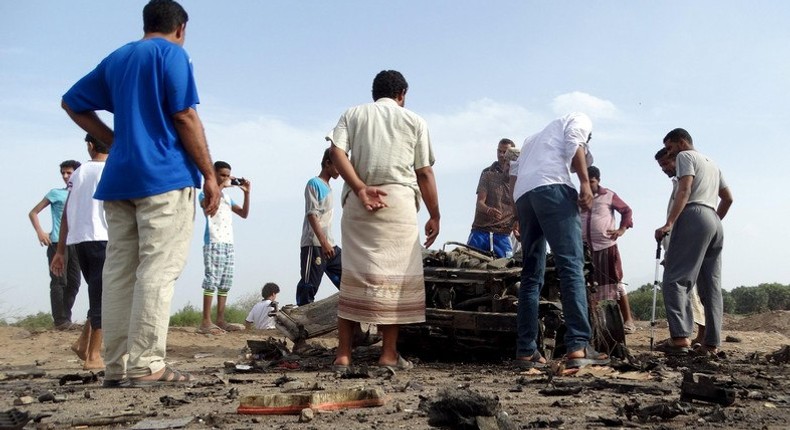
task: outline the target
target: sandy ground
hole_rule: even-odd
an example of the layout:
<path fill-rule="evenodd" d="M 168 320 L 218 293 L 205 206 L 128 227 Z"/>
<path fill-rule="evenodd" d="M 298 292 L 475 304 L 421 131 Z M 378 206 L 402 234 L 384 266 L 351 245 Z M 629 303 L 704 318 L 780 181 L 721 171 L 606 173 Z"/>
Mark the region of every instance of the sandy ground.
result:
<path fill-rule="evenodd" d="M 649 323 L 641 322 L 637 333 L 628 337 L 628 347 L 641 365 L 641 371 L 595 370 L 592 374 L 550 377 L 544 373 L 531 374 L 517 369 L 509 363 L 419 363 L 412 371 L 372 373 L 370 378 L 343 378 L 330 371 L 331 350 L 336 344 L 332 335 L 314 340 L 315 345 L 331 348 L 317 357 L 295 361 L 301 369 L 271 368 L 264 373 L 236 373 L 226 370 L 225 361 L 243 362 L 247 339 L 283 338 L 275 331 L 253 333 L 233 332 L 220 336 L 197 334 L 193 328 L 171 328 L 168 339 L 168 360 L 179 369 L 192 372 L 199 380 L 193 386 L 120 389 L 103 389 L 99 381 L 59 383 L 63 375 L 91 376 L 68 348 L 79 333 L 48 331 L 34 334 L 14 327 L 0 327 L 0 412 L 15 408 L 42 417 L 38 424 L 31 421 L 26 428 L 63 428 L 92 426 L 96 428 L 125 428 L 141 422 L 162 426 L 188 422 L 186 428 L 372 429 L 430 429 L 429 416 L 419 405 L 445 398 L 445 389 L 479 393 L 492 399 L 517 428 L 587 428 L 604 426 L 658 428 L 790 428 L 790 364 L 767 363 L 765 355 L 790 344 L 790 312 L 774 312 L 746 317 L 727 317 L 724 334 L 741 340 L 723 344 L 726 360 L 691 359 L 675 360 L 649 353 Z M 326 412 L 316 411 L 311 422 L 300 422 L 296 415 L 241 415 L 236 412 L 241 396 L 283 393 L 277 379 L 284 375 L 323 390 L 354 387 L 381 388 L 386 394 L 385 406 Z M 725 408 L 695 400 L 689 407 L 678 403 L 683 369 L 715 375 L 719 382 L 736 391 L 736 404 Z M 628 419 L 628 411 L 662 403 L 682 408 L 680 414 L 666 421 L 652 416 L 643 422 L 633 415 Z M 356 362 L 374 361 L 376 348 L 357 350 Z M 578 393 L 558 396 L 542 395 L 538 391 L 549 388 L 569 389 Z M 126 414 L 126 424 L 101 425 Z M 55 394 L 57 402 L 38 400 L 45 393 Z M 657 328 L 656 339 L 667 337 L 666 328 Z M 14 406 L 26 395 L 32 403 Z"/>

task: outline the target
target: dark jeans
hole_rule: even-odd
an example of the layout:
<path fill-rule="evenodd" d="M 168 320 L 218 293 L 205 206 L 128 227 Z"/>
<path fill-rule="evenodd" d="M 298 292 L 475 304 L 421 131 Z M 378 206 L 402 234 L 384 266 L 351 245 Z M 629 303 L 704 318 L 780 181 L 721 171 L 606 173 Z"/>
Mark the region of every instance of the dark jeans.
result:
<path fill-rule="evenodd" d="M 341 248 L 334 246 L 335 256 L 331 259 L 327 260 L 323 255 L 321 247 L 310 246 L 301 248 L 300 256 L 301 264 L 301 278 L 297 286 L 296 297 L 296 302 L 299 307 L 313 302 L 316 295 L 324 274 L 326 274 L 332 283 L 338 288 L 340 284 L 342 271 L 341 254 Z"/>
<path fill-rule="evenodd" d="M 105 258 L 107 241 L 90 241 L 76 244 L 76 254 L 78 255 L 80 268 L 88 286 L 89 302 L 88 319 L 90 322 L 92 329 L 101 329 L 102 275 Z"/>
<path fill-rule="evenodd" d="M 49 270 L 50 278 L 50 292 L 51 312 L 55 326 L 71 322 L 72 310 L 80 285 L 80 269 L 76 250 L 74 246 L 67 246 L 65 256 L 65 272 L 64 276 L 57 276 Z M 52 261 L 57 249 L 57 243 L 52 243 L 47 247 L 48 269 L 51 265 Z"/>
<path fill-rule="evenodd" d="M 523 259 L 523 266 L 519 291 L 517 322 L 518 336 L 516 353 L 518 357 L 530 357 L 537 349 L 539 295 L 544 283 L 547 241 L 553 253 L 561 285 L 560 293 L 566 327 L 565 344 L 569 353 L 586 347 L 591 337 L 591 329 L 589 324 L 586 288 L 583 272 L 584 259 L 577 191 L 569 186 L 557 184 L 538 187 L 521 196 L 516 203 L 520 225 Z"/>

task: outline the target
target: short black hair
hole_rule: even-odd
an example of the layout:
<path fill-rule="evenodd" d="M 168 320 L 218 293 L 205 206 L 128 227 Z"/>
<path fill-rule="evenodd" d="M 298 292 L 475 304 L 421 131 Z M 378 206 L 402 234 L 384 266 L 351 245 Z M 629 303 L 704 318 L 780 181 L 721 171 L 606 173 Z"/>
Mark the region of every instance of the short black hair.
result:
<path fill-rule="evenodd" d="M 600 181 L 600 169 L 595 166 L 591 166 L 589 167 L 588 168 L 588 175 L 589 179 L 595 178 L 596 179 Z"/>
<path fill-rule="evenodd" d="M 269 297 L 280 292 L 280 289 L 278 285 L 274 283 L 268 282 L 270 283 L 267 283 L 262 287 L 261 294 L 264 299 Z"/>
<path fill-rule="evenodd" d="M 75 160 L 67 160 L 60 163 L 60 169 L 67 168 L 71 168 L 75 170 L 81 166 L 81 163 Z"/>
<path fill-rule="evenodd" d="M 510 147 L 515 147 L 515 144 L 511 139 L 507 138 L 503 138 L 499 141 L 498 145 L 508 144 Z"/>
<path fill-rule="evenodd" d="M 215 171 L 217 171 L 224 168 L 231 170 L 232 170 L 230 164 L 224 161 L 218 161 L 214 162 L 214 167 Z"/>
<path fill-rule="evenodd" d="M 94 151 L 103 154 L 108 154 L 110 146 L 89 134 L 86 134 L 85 141 L 91 143 L 93 146 Z"/>
<path fill-rule="evenodd" d="M 679 143 L 684 139 L 689 145 L 693 145 L 693 141 L 691 136 L 685 129 L 681 128 L 675 128 L 668 133 L 663 140 L 664 143 L 669 142 Z"/>
<path fill-rule="evenodd" d="M 321 161 L 321 168 L 323 169 L 325 165 L 327 162 L 331 163 L 331 157 L 330 159 L 331 151 L 331 146 L 325 150 Z"/>
<path fill-rule="evenodd" d="M 656 153 L 654 157 L 656 161 L 658 161 L 664 158 L 668 155 L 669 152 L 667 148 L 663 147 L 665 148 L 662 148 Z"/>
<path fill-rule="evenodd" d="M 393 70 L 384 70 L 379 72 L 374 79 L 372 87 L 372 95 L 374 101 L 385 97 L 394 99 L 408 89 L 408 84 L 403 76 L 400 72 Z"/>
<path fill-rule="evenodd" d="M 159 33 L 168 34 L 174 32 L 182 25 L 187 23 L 188 19 L 188 14 L 180 4 L 172 0 L 152 0 L 143 8 L 144 33 Z"/>

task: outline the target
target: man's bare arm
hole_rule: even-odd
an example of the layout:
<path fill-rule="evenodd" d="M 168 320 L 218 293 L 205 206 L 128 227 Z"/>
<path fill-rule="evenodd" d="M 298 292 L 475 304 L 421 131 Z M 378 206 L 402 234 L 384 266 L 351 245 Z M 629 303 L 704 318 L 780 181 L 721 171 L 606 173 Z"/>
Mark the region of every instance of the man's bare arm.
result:
<path fill-rule="evenodd" d="M 42 229 L 39 221 L 38 214 L 51 203 L 44 197 L 28 214 L 29 218 L 34 229 L 36 231 L 37 237 L 41 246 L 47 246 L 51 244 L 50 236 Z"/>
<path fill-rule="evenodd" d="M 68 196 L 67 198 L 62 213 L 58 241 L 55 254 L 54 255 L 50 267 L 51 272 L 58 276 L 62 276 L 64 275 L 66 263 L 65 258 L 66 246 L 69 228 L 68 224 L 67 211 L 69 200 Z"/>
<path fill-rule="evenodd" d="M 579 180 L 580 184 L 578 203 L 582 210 L 590 210 L 592 203 L 592 192 L 590 186 L 588 174 L 585 150 L 584 146 L 579 146 L 576 151 L 572 159 L 571 165 Z"/>
<path fill-rule="evenodd" d="M 674 224 L 687 203 L 690 195 L 692 182 L 694 177 L 689 175 L 679 178 L 672 206 L 668 215 L 665 225 L 656 230 L 655 239 L 659 241 L 670 232 Z"/>
<path fill-rule="evenodd" d="M 202 123 L 196 111 L 190 107 L 185 110 L 175 113 L 172 117 L 181 142 L 187 153 L 203 175 L 204 179 L 203 189 L 204 195 L 204 208 L 207 215 L 212 216 L 216 213 L 219 205 L 219 188 L 216 182 L 215 174 Z"/>
<path fill-rule="evenodd" d="M 108 145 L 112 145 L 114 138 L 114 131 L 100 119 L 95 111 L 79 112 L 81 113 L 74 112 L 62 99 L 61 106 L 72 120 L 82 129 L 95 138 Z"/>
<path fill-rule="evenodd" d="M 327 258 L 333 258 L 335 255 L 335 250 L 328 241 L 319 223 L 318 217 L 314 214 L 310 213 L 311 214 L 307 214 L 307 219 L 310 226 L 316 237 L 319 241 L 323 252 Z"/>
<path fill-rule="evenodd" d="M 337 169 L 339 173 L 346 183 L 360 200 L 362 205 L 369 211 L 375 211 L 388 206 L 382 197 L 388 195 L 383 191 L 376 187 L 370 187 L 365 184 L 354 169 L 349 159 L 343 150 L 332 144 L 330 154 L 330 158 L 333 164 Z"/>
<path fill-rule="evenodd" d="M 431 166 L 427 166 L 415 170 L 418 184 L 422 197 L 424 203 L 429 214 L 429 219 L 425 226 L 425 231 L 426 239 L 424 245 L 427 248 L 432 245 L 439 233 L 440 227 L 440 215 L 438 197 L 438 193 L 433 170 Z"/>
<path fill-rule="evenodd" d="M 728 212 L 734 200 L 730 190 L 728 187 L 726 187 L 719 190 L 719 195 L 720 201 L 717 208 L 716 212 L 720 219 L 724 219 Z"/>

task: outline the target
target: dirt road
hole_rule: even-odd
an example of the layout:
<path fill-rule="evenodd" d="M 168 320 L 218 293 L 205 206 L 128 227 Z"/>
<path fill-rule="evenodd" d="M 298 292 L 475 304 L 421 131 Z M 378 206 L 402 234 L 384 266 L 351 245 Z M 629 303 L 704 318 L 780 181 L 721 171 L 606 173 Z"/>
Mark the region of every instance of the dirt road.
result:
<path fill-rule="evenodd" d="M 175 367 L 192 372 L 199 380 L 191 387 L 177 388 L 102 389 L 99 382 L 72 381 L 59 386 L 63 375 L 91 376 L 68 348 L 78 332 L 54 332 L 30 333 L 14 327 L 0 327 L 0 412 L 15 408 L 42 417 L 38 428 L 64 428 L 89 425 L 95 428 L 131 427 L 144 428 L 184 425 L 190 429 L 213 428 L 350 429 L 430 429 L 429 420 L 439 400 L 446 400 L 456 393 L 477 393 L 506 414 L 513 428 L 661 427 L 666 428 L 790 428 L 790 364 L 767 363 L 765 355 L 790 344 L 790 312 L 776 312 L 743 318 L 727 318 L 724 335 L 741 340 L 722 345 L 728 357 L 720 361 L 704 358 L 666 359 L 662 354 L 649 354 L 649 328 L 642 322 L 637 333 L 628 337 L 628 346 L 637 362 L 570 376 L 549 376 L 546 372 L 526 373 L 507 363 L 454 363 L 419 363 L 412 371 L 371 373 L 369 378 L 343 378 L 330 371 L 331 350 L 310 359 L 290 360 L 288 365 L 299 364 L 300 369 L 273 368 L 265 373 L 227 373 L 225 361 L 243 362 L 246 339 L 280 338 L 277 332 L 251 333 L 234 332 L 219 336 L 198 335 L 192 328 L 172 328 L 169 335 L 168 358 Z M 241 396 L 283 393 L 283 374 L 299 384 L 325 390 L 354 387 L 379 388 L 387 395 L 384 406 L 336 411 L 316 411 L 310 422 L 299 422 L 299 415 L 240 415 L 235 412 Z M 721 387 L 735 390 L 735 404 L 727 408 L 704 402 L 679 403 L 682 371 L 686 369 L 715 376 Z M 373 362 L 376 350 L 358 350 L 356 363 Z M 333 336 L 316 339 L 316 346 L 335 347 Z M 657 340 L 668 336 L 665 328 L 657 329 Z M 32 421 L 27 428 L 36 428 Z"/>

